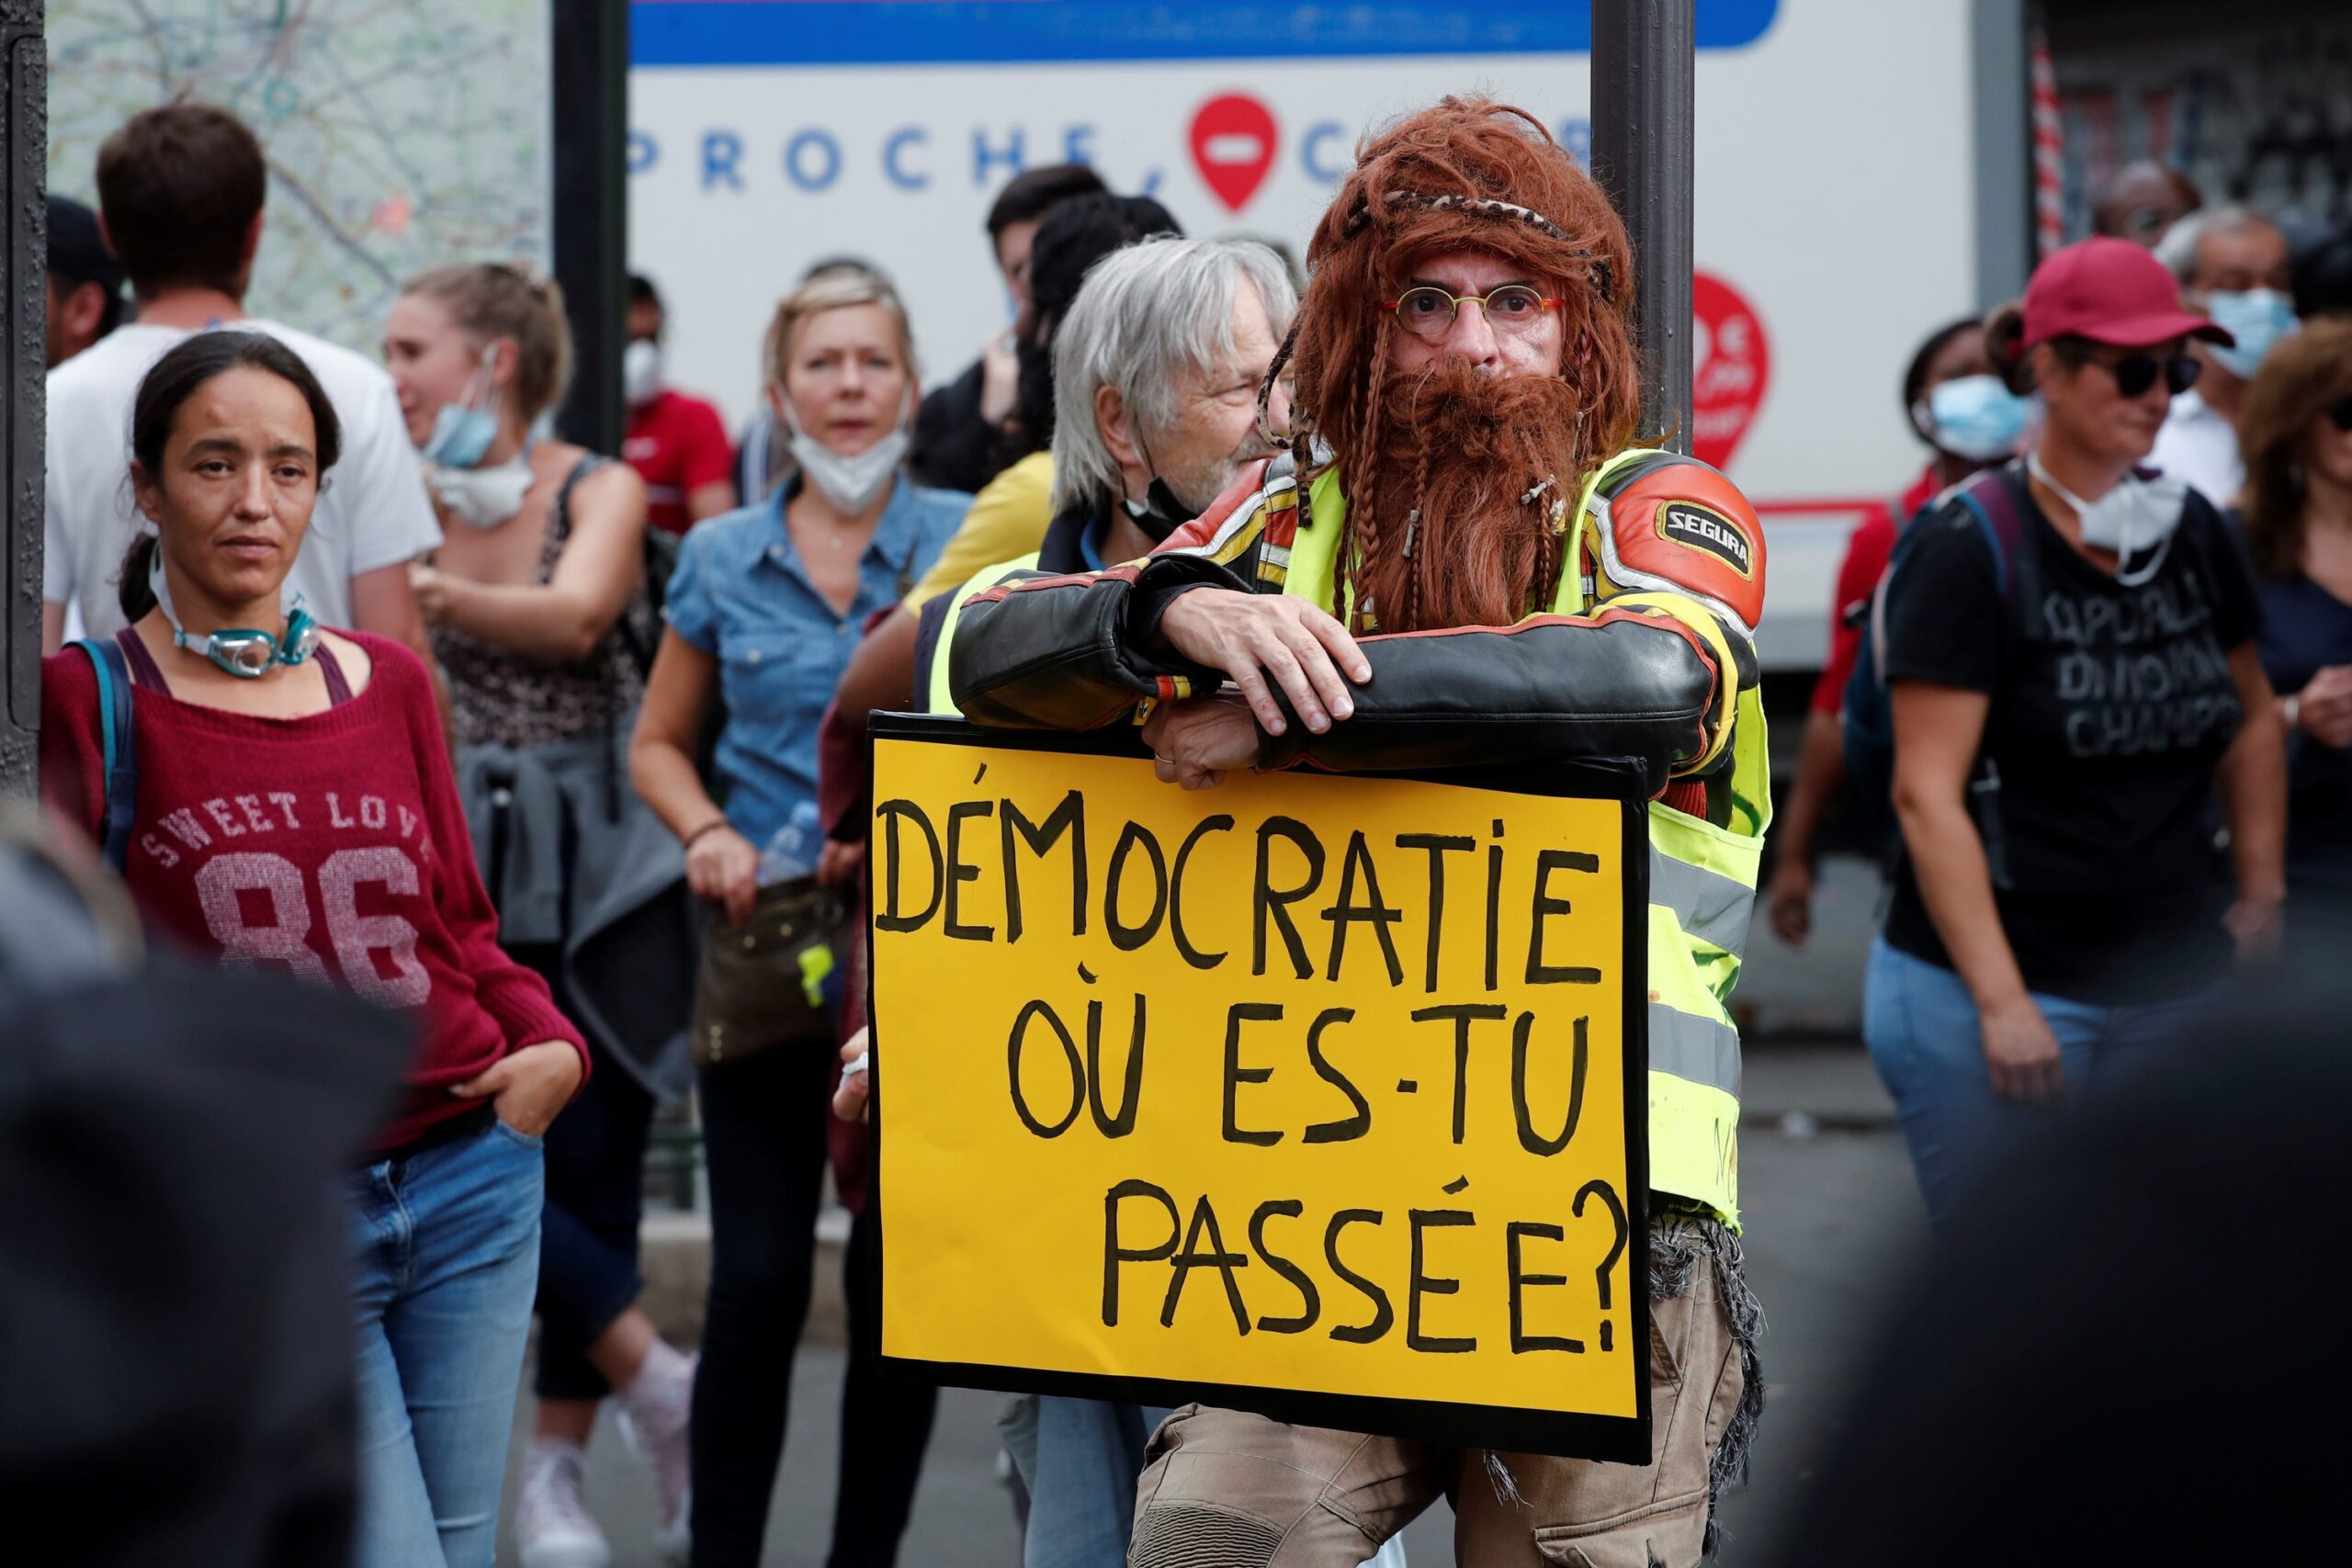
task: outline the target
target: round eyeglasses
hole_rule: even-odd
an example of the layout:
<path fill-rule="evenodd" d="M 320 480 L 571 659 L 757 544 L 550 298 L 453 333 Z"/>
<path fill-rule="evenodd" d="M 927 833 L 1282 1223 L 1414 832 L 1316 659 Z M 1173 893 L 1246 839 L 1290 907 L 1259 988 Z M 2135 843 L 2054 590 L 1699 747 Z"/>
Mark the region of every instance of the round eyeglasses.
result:
<path fill-rule="evenodd" d="M 1560 299 L 1543 296 L 1533 288 L 1521 283 L 1503 286 L 1484 296 L 1456 296 L 1445 288 L 1428 284 L 1407 289 L 1396 300 L 1381 302 L 1381 310 L 1393 312 L 1406 328 L 1425 340 L 1441 341 L 1452 329 L 1462 304 L 1479 304 L 1489 325 L 1499 332 L 1521 333 L 1532 330 L 1546 311 L 1559 308 Z"/>

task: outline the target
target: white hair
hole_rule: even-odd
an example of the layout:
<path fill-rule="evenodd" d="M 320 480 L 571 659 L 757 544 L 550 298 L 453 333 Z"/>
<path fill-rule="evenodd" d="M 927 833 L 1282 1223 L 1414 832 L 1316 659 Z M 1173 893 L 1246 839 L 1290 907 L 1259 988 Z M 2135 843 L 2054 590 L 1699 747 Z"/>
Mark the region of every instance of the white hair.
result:
<path fill-rule="evenodd" d="M 1168 431 L 1177 418 L 1176 386 L 1182 374 L 1205 372 L 1236 351 L 1233 318 L 1245 278 L 1263 306 L 1277 342 L 1288 331 L 1298 302 L 1286 267 L 1272 250 L 1251 241 L 1157 238 L 1121 248 L 1094 264 L 1056 332 L 1053 510 L 1125 495 L 1121 468 L 1102 437 L 1095 414 L 1099 389 L 1114 388 L 1146 442 Z"/>
<path fill-rule="evenodd" d="M 2232 233 L 2255 228 L 2277 230 L 2277 225 L 2261 212 L 2242 204 L 2227 204 L 2191 211 L 2171 224 L 2154 248 L 2155 257 L 2168 267 L 2184 288 L 2192 287 L 2198 272 L 2202 242 L 2208 235 Z"/>

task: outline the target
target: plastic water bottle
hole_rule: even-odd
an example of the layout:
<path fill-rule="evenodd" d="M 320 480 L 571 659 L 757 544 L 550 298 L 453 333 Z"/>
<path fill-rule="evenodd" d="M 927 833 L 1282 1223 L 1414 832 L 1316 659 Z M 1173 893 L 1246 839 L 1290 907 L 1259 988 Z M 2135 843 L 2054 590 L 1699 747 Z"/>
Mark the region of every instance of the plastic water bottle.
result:
<path fill-rule="evenodd" d="M 762 852 L 758 873 L 759 886 L 768 886 L 812 874 L 819 849 L 818 815 L 815 804 L 804 801 L 796 807 L 788 821 L 775 831 Z"/>

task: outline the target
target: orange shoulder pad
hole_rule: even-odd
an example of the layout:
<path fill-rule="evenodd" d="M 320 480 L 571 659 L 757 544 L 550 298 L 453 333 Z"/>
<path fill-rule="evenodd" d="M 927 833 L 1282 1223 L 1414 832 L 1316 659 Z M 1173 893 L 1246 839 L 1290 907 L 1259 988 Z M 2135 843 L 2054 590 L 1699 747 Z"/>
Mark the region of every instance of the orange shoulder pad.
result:
<path fill-rule="evenodd" d="M 1639 474 L 1609 500 L 1609 538 L 1605 541 L 1609 576 L 1622 586 L 1684 592 L 1721 604 L 1751 636 L 1762 608 L 1765 582 L 1765 541 L 1759 519 L 1737 487 L 1709 465 L 1688 459 L 1668 463 Z"/>

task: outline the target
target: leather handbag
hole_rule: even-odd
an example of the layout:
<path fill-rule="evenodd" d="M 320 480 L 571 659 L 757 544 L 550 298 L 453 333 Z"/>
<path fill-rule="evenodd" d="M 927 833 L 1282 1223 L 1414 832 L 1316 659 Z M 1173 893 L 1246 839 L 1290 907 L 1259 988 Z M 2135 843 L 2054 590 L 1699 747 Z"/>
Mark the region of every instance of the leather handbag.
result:
<path fill-rule="evenodd" d="M 716 911 L 707 931 L 691 1020 L 690 1052 L 696 1067 L 718 1068 L 785 1046 L 831 1051 L 837 1045 L 837 1025 L 828 991 L 837 992 L 850 955 L 854 914 L 845 897 L 819 887 L 811 875 L 761 888 L 749 920 L 738 928 Z"/>

